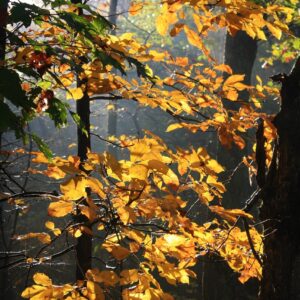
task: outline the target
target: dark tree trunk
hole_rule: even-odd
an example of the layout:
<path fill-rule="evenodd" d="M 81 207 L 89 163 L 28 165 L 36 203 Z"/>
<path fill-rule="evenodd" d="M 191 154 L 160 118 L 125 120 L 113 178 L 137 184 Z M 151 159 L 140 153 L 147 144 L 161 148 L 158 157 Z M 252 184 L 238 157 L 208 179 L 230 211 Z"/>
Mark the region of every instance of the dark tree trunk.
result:
<path fill-rule="evenodd" d="M 7 15 L 8 2 L 10 1 L 6 0 L 2 0 L 0 3 L 0 61 L 3 61 L 5 58 L 6 39 L 6 29 L 7 19 L 8 13 Z"/>
<path fill-rule="evenodd" d="M 78 152 L 81 162 L 86 161 L 88 149 L 91 149 L 90 132 L 90 104 L 88 94 L 87 96 L 86 92 L 82 99 L 76 101 L 76 111 L 79 116 L 86 131 L 86 133 L 82 131 L 82 129 L 78 127 L 77 130 Z M 76 276 L 76 280 L 82 280 L 87 270 L 91 269 L 92 263 L 92 237 L 86 233 L 82 233 L 82 235 L 77 239 L 76 252 L 77 259 Z M 82 223 L 88 226 L 88 219 L 77 210 L 77 214 L 74 219 L 75 223 Z M 86 201 L 85 201 L 80 204 L 86 204 Z M 77 84 L 80 85 L 80 80 Z"/>
<path fill-rule="evenodd" d="M 6 29 L 8 13 L 8 6 L 9 0 L 1 0 L 0 5 L 0 64 L 1 66 L 1 61 L 4 61 L 5 59 L 6 39 Z M 2 133 L 0 130 L 0 148 L 1 150 L 2 140 Z M 3 97 L 4 96 L 0 95 L 0 101 L 3 101 Z"/>
<path fill-rule="evenodd" d="M 281 95 L 281 109 L 274 121 L 278 134 L 272 162 L 268 172 L 262 194 L 263 203 L 260 212 L 261 220 L 266 220 L 265 227 L 264 252 L 263 267 L 263 275 L 259 299 L 262 300 L 275 300 L 298 299 L 293 293 L 292 288 L 292 283 L 294 274 L 297 270 L 295 269 L 296 259 L 299 253 L 300 235 L 300 220 L 299 216 L 300 206 L 300 157 L 299 153 L 300 147 L 300 58 L 299 58 L 292 72 L 289 76 L 281 75 L 276 76 L 275 80 L 282 82 Z"/>
<path fill-rule="evenodd" d="M 238 31 L 236 35 L 232 37 L 228 32 L 226 36 L 225 49 L 225 59 L 224 63 L 229 65 L 232 69 L 235 74 L 245 74 L 245 84 L 251 84 L 251 78 L 252 70 L 256 56 L 257 52 L 257 41 L 248 36 L 244 31 Z M 240 96 L 243 100 L 247 101 L 248 95 L 246 91 L 245 93 Z M 229 108 L 234 108 L 235 102 L 230 102 L 233 106 Z"/>
<path fill-rule="evenodd" d="M 91 149 L 90 130 L 90 101 L 86 91 L 85 91 L 82 99 L 76 101 L 76 112 L 79 116 L 83 126 L 84 131 L 78 125 L 77 130 L 78 154 L 81 161 L 82 162 L 86 161 L 88 150 Z M 92 264 L 92 237 L 89 235 L 83 232 L 81 236 L 77 239 L 76 252 L 77 263 L 76 266 L 76 279 L 80 280 L 84 279 L 85 274 L 87 270 L 91 268 Z M 88 222 L 89 220 L 77 210 L 77 214 L 74 218 L 75 223 L 85 224 L 85 226 L 89 226 Z M 83 82 L 77 78 L 77 86 L 80 87 Z M 72 0 L 73 3 L 82 3 L 82 0 Z M 79 14 L 82 14 L 82 10 L 79 8 Z M 81 204 L 87 204 L 84 200 Z"/>
<path fill-rule="evenodd" d="M 6 38 L 6 31 L 8 12 L 8 6 L 9 0 L 2 0 L 0 3 L 0 64 L 5 62 Z M 10 286 L 9 280 L 8 267 L 0 273 L 0 297 L 2 298 L 9 297 L 13 297 L 12 289 Z M 4 231 L 5 230 L 1 230 L 0 237 L 1 251 L 9 251 L 10 249 L 9 245 L 7 245 L 6 241 L 7 237 Z M 3 207 L 0 207 L 0 226 L 3 226 L 5 222 L 3 219 L 2 211 Z M 9 263 L 9 258 L 5 258 L 3 262 L 3 267 Z M 2 133 L 0 130 L 0 150 L 2 150 Z M 0 93 L 0 101 L 4 101 L 4 97 Z M 2 193 L 5 190 L 0 190 Z"/>
<path fill-rule="evenodd" d="M 244 83 L 251 86 L 251 75 L 257 52 L 257 41 L 248 36 L 245 32 L 240 31 L 233 37 L 227 33 L 225 47 L 225 59 L 224 63 L 228 65 L 232 68 L 234 74 L 245 74 Z M 230 199 L 225 199 L 224 204 L 228 203 L 230 206 L 234 207 L 243 206 L 245 201 L 251 192 L 251 188 L 248 177 L 248 171 L 246 167 L 242 167 L 237 169 L 228 187 L 228 191 L 227 195 L 230 195 Z M 224 161 L 227 168 L 232 170 L 236 168 L 247 151 L 240 150 L 235 146 L 227 151 L 222 150 L 218 158 L 221 162 Z M 241 102 L 225 101 L 224 106 L 230 110 L 237 110 L 241 107 Z M 249 95 L 247 91 L 243 91 L 240 95 L 239 100 L 247 102 Z M 245 149 L 247 150 L 247 144 Z"/>
<path fill-rule="evenodd" d="M 237 276 L 230 276 L 226 262 L 222 265 L 219 263 L 211 263 L 201 266 L 202 270 L 202 278 L 205 286 L 199 288 L 204 290 L 204 294 L 203 299 L 207 300 L 224 299 L 232 300 L 249 299 L 257 294 L 258 287 L 256 281 L 251 281 L 244 285 L 238 282 Z M 224 176 L 224 180 L 234 172 L 234 174 L 231 178 L 230 182 L 227 186 L 227 193 L 224 195 L 223 204 L 228 207 L 235 208 L 244 206 L 245 202 L 251 194 L 252 188 L 249 182 L 247 168 L 239 165 L 246 151 L 238 149 L 234 144 L 231 149 L 225 149 L 221 145 L 217 151 L 217 158 L 220 163 L 225 166 L 227 171 Z M 228 65 L 232 68 L 234 74 L 245 74 L 245 84 L 251 85 L 251 79 L 252 69 L 255 61 L 257 50 L 257 41 L 252 39 L 245 32 L 238 32 L 234 37 L 229 34 L 226 35 L 224 63 Z M 241 105 L 241 102 L 236 102 L 224 100 L 224 105 L 228 110 L 237 111 Z M 239 100 L 247 102 L 249 96 L 247 91 L 240 94 Z M 214 287 L 212 287 L 211 282 L 215 282 Z"/>
<path fill-rule="evenodd" d="M 115 136 L 117 133 L 117 114 L 116 109 L 117 109 L 116 105 L 116 101 L 110 100 L 110 104 L 115 105 L 114 109 L 108 111 L 108 135 L 111 136 Z M 109 20 L 114 26 L 116 25 L 117 17 L 117 10 L 118 0 L 110 0 L 109 16 Z M 109 144 L 107 148 L 108 151 L 115 156 L 117 156 L 117 152 L 114 146 L 110 144 Z"/>

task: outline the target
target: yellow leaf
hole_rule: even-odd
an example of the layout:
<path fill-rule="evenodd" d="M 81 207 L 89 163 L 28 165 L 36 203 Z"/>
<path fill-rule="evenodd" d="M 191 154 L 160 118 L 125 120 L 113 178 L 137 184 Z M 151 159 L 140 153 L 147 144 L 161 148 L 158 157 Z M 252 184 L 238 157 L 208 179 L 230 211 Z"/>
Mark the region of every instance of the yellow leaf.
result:
<path fill-rule="evenodd" d="M 171 124 L 167 127 L 166 132 L 170 132 L 179 128 L 183 128 L 183 126 L 179 123 L 173 123 L 175 124 Z"/>
<path fill-rule="evenodd" d="M 131 207 L 121 207 L 117 210 L 121 220 L 125 225 L 129 223 L 132 223 L 136 221 L 136 217 L 137 217 L 134 211 Z"/>
<path fill-rule="evenodd" d="M 164 36 L 166 35 L 170 24 L 172 24 L 176 22 L 177 18 L 176 19 L 176 14 L 172 13 L 169 13 L 168 9 L 168 5 L 165 3 L 162 8 L 161 14 L 157 17 L 156 22 L 156 27 L 157 31 L 160 35 Z"/>
<path fill-rule="evenodd" d="M 215 187 L 219 192 L 224 193 L 226 191 L 225 187 L 222 183 L 217 181 L 213 176 L 208 175 L 207 179 L 206 180 L 209 185 Z"/>
<path fill-rule="evenodd" d="M 68 180 L 68 181 L 60 185 L 61 192 L 63 193 L 65 201 L 66 200 L 77 200 L 81 198 L 85 198 L 87 197 L 86 190 L 86 179 L 82 177 L 77 176 Z"/>
<path fill-rule="evenodd" d="M 41 242 L 44 244 L 48 244 L 51 243 L 51 238 L 49 234 L 43 232 L 41 233 L 30 233 L 23 235 L 19 235 L 15 236 L 15 239 L 20 240 L 26 240 L 32 238 L 36 238 Z"/>
<path fill-rule="evenodd" d="M 130 173 L 131 178 L 141 179 L 140 180 L 146 181 L 146 180 L 148 176 L 148 168 L 146 166 L 139 164 L 141 165 L 137 164 L 131 167 L 129 171 Z"/>
<path fill-rule="evenodd" d="M 93 192 L 97 194 L 102 198 L 105 198 L 106 196 L 105 192 L 103 190 L 103 186 L 101 182 L 96 178 L 92 177 L 90 177 L 85 179 L 86 185 L 86 186 L 90 187 Z"/>
<path fill-rule="evenodd" d="M 34 285 L 32 286 L 27 288 L 23 291 L 21 295 L 23 298 L 39 300 L 37 299 L 45 299 L 39 296 L 39 294 L 43 293 L 48 288 L 38 285 Z"/>
<path fill-rule="evenodd" d="M 47 228 L 51 230 L 53 230 L 55 228 L 55 224 L 53 222 L 47 221 L 45 224 L 46 228 Z"/>
<path fill-rule="evenodd" d="M 243 81 L 245 76 L 244 74 L 234 74 L 236 75 L 232 75 L 228 77 L 224 83 L 224 85 L 231 86 L 237 83 L 238 82 Z"/>
<path fill-rule="evenodd" d="M 253 216 L 247 213 L 240 209 L 226 209 L 220 206 L 209 206 L 209 209 L 213 212 L 219 215 L 230 222 L 234 223 L 237 219 L 239 217 L 245 217 L 251 219 L 253 219 Z"/>
<path fill-rule="evenodd" d="M 96 283 L 92 281 L 87 281 L 87 289 L 88 295 L 87 295 L 89 300 L 104 300 L 105 298 L 103 291 L 100 286 Z"/>
<path fill-rule="evenodd" d="M 207 162 L 207 167 L 214 171 L 214 172 L 219 173 L 220 173 L 224 171 L 224 169 L 217 161 L 213 159 L 209 159 Z"/>
<path fill-rule="evenodd" d="M 109 104 L 106 106 L 107 110 L 115 110 L 115 105 L 113 104 Z"/>
<path fill-rule="evenodd" d="M 69 145 L 68 146 L 69 149 L 72 148 L 76 147 L 78 145 L 76 143 L 72 143 Z"/>
<path fill-rule="evenodd" d="M 133 283 L 138 281 L 139 280 L 139 276 L 138 271 L 137 269 L 129 269 L 127 270 L 123 270 L 120 274 L 121 277 L 120 282 L 121 285 L 133 284 Z"/>
<path fill-rule="evenodd" d="M 188 65 L 189 64 L 189 60 L 188 57 L 176 57 L 175 62 L 176 65 L 184 67 Z"/>
<path fill-rule="evenodd" d="M 66 175 L 66 173 L 61 170 L 61 168 L 54 166 L 52 166 L 48 165 L 48 169 L 44 171 L 43 170 L 43 174 L 47 176 L 58 180 L 59 179 L 61 179 L 65 177 Z"/>
<path fill-rule="evenodd" d="M 155 61 L 160 61 L 164 59 L 165 57 L 165 53 L 158 52 L 154 50 L 150 50 L 149 53 L 149 55 L 153 56 L 152 60 Z"/>
<path fill-rule="evenodd" d="M 77 88 L 70 88 L 67 93 L 66 98 L 69 99 L 79 100 L 79 99 L 83 98 L 84 94 L 82 89 L 79 87 Z"/>
<path fill-rule="evenodd" d="M 71 212 L 72 212 L 73 208 L 73 203 L 70 201 L 59 201 L 50 203 L 48 209 L 48 215 L 54 217 L 61 217 L 65 216 Z"/>
<path fill-rule="evenodd" d="M 117 274 L 113 271 L 107 271 L 109 270 L 104 271 L 100 271 L 97 269 L 91 269 L 87 271 L 86 276 L 89 280 L 92 280 L 99 283 L 103 283 L 106 285 L 110 286 L 114 286 L 119 282 L 119 278 Z"/>
<path fill-rule="evenodd" d="M 188 41 L 191 45 L 198 47 L 200 49 L 202 49 L 203 45 L 203 43 L 200 37 L 195 31 L 191 29 L 187 26 L 185 24 L 184 28 Z"/>
<path fill-rule="evenodd" d="M 110 243 L 105 243 L 107 244 L 104 244 L 105 249 L 112 254 L 112 256 L 118 260 L 122 260 L 126 258 L 129 254 L 130 256 L 130 251 L 127 249 L 119 245 Z"/>
<path fill-rule="evenodd" d="M 97 216 L 96 211 L 87 206 L 81 205 L 79 207 L 82 214 L 86 216 L 91 222 L 95 220 Z"/>
<path fill-rule="evenodd" d="M 131 15 L 136 15 L 140 12 L 143 7 L 143 4 L 142 3 L 132 2 L 131 1 L 128 11 Z"/>
<path fill-rule="evenodd" d="M 225 64 L 222 64 L 215 66 L 214 69 L 219 71 L 229 73 L 227 74 L 232 74 L 232 70 L 230 66 Z"/>
<path fill-rule="evenodd" d="M 61 230 L 59 228 L 55 228 L 55 224 L 53 222 L 47 221 L 45 224 L 46 228 L 50 229 L 53 233 L 56 237 L 57 236 L 61 234 Z"/>
<path fill-rule="evenodd" d="M 279 28 L 272 25 L 271 23 L 267 22 L 266 25 L 267 27 L 274 37 L 276 37 L 279 41 L 282 35 L 282 30 Z"/>
<path fill-rule="evenodd" d="M 199 35 L 195 31 L 191 29 L 186 25 L 184 26 L 184 30 L 186 34 L 188 42 L 192 45 L 198 48 L 207 56 L 209 60 L 214 60 L 210 55 L 209 51 L 205 46 L 202 40 Z"/>
<path fill-rule="evenodd" d="M 46 287 L 52 285 L 52 281 L 48 276 L 43 273 L 35 273 L 33 277 L 33 279 L 36 284 L 41 285 Z"/>

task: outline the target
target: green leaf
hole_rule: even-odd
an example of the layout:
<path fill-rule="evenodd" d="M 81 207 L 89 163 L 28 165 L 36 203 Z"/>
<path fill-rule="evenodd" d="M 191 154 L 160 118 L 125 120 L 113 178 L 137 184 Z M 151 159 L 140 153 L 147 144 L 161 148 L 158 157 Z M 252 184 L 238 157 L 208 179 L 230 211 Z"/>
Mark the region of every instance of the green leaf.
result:
<path fill-rule="evenodd" d="M 25 93 L 21 87 L 21 82 L 19 76 L 15 71 L 4 68 L 0 68 L 0 94 L 12 102 L 16 107 L 30 108 L 30 103 L 27 98 Z"/>
<path fill-rule="evenodd" d="M 92 26 L 94 30 L 97 34 L 103 34 L 106 29 L 110 28 L 110 29 L 112 28 L 112 24 L 108 22 L 105 18 L 101 16 L 97 16 L 91 23 Z"/>
<path fill-rule="evenodd" d="M 10 11 L 9 22 L 9 23 L 13 24 L 15 23 L 22 22 L 25 27 L 29 27 L 32 21 L 34 21 L 36 18 L 39 19 L 44 15 L 48 15 L 50 14 L 49 10 L 43 9 L 35 5 L 33 5 L 25 3 L 20 3 L 14 2 Z"/>
<path fill-rule="evenodd" d="M 30 135 L 34 141 L 37 145 L 40 151 L 50 160 L 53 158 L 53 154 L 51 150 L 47 144 L 39 137 L 36 135 L 32 133 Z"/>
<path fill-rule="evenodd" d="M 0 131 L 2 132 L 6 131 L 10 129 L 14 130 L 18 132 L 21 130 L 21 125 L 20 127 L 21 122 L 20 121 L 20 117 L 19 117 L 13 113 L 7 104 L 2 101 L 0 101 Z"/>
<path fill-rule="evenodd" d="M 46 111 L 49 115 L 49 116 L 54 122 L 56 127 L 60 127 L 66 124 L 67 122 L 67 110 L 64 103 L 60 101 L 60 100 L 56 98 L 52 98 L 50 102 L 49 100 L 49 107 Z"/>
<path fill-rule="evenodd" d="M 85 18 L 74 13 L 71 13 L 63 12 L 59 14 L 60 18 L 65 21 L 70 28 L 76 32 L 82 33 L 86 38 L 92 39 L 92 35 L 88 32 L 91 28 L 91 24 Z"/>
<path fill-rule="evenodd" d="M 76 125 L 77 125 L 86 136 L 88 136 L 88 133 L 84 126 L 84 124 L 80 118 L 80 116 L 78 114 L 73 112 L 74 111 L 69 110 L 69 112 Z"/>
<path fill-rule="evenodd" d="M 116 60 L 112 58 L 112 57 L 101 51 L 96 50 L 94 53 L 95 57 L 96 57 L 100 59 L 104 66 L 109 65 L 113 66 L 114 67 L 119 70 L 122 74 L 122 75 L 126 75 L 126 73 L 122 65 Z"/>

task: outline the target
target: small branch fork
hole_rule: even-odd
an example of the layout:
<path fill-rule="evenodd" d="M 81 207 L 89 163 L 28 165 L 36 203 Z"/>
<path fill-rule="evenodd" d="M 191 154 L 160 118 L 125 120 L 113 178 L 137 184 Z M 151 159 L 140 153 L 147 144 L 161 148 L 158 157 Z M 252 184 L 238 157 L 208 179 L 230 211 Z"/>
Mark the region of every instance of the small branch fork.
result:
<path fill-rule="evenodd" d="M 259 255 L 255 249 L 253 241 L 251 237 L 249 223 L 248 225 L 248 221 L 245 217 L 239 216 L 235 222 L 232 226 L 228 231 L 226 238 L 223 241 L 218 247 L 217 250 L 221 249 L 229 237 L 232 231 L 237 225 L 240 220 L 242 220 L 251 251 L 252 251 L 254 257 L 262 267 L 263 263 Z M 260 196 L 261 192 L 261 188 L 257 188 L 252 194 L 246 202 L 245 206 L 241 209 L 244 210 L 242 211 L 249 212 L 253 206 L 258 200 Z"/>

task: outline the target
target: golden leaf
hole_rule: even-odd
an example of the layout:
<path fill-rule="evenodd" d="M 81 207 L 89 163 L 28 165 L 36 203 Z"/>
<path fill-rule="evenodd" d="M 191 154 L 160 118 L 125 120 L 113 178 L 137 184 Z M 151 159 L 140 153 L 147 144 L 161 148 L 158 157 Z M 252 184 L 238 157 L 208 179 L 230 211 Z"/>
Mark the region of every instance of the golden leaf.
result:
<path fill-rule="evenodd" d="M 22 235 L 18 235 L 14 237 L 15 239 L 20 240 L 26 240 L 32 238 L 36 238 L 41 242 L 44 244 L 48 244 L 51 243 L 51 238 L 49 234 L 43 232 L 41 233 L 31 233 L 33 232 L 26 234 Z"/>
<path fill-rule="evenodd" d="M 214 69 L 219 71 L 229 73 L 227 74 L 232 74 L 232 70 L 230 66 L 225 64 L 222 64 L 215 66 Z"/>
<path fill-rule="evenodd" d="M 47 221 L 45 224 L 46 228 L 47 228 L 51 230 L 53 230 L 55 228 L 55 224 L 53 222 Z"/>
<path fill-rule="evenodd" d="M 97 269 L 91 269 L 87 271 L 86 276 L 89 280 L 92 280 L 99 283 L 103 283 L 108 286 L 115 286 L 119 281 L 120 280 L 117 274 L 113 271 L 100 271 Z"/>
<path fill-rule="evenodd" d="M 60 185 L 61 192 L 63 193 L 65 201 L 66 200 L 77 200 L 81 198 L 85 198 L 87 197 L 86 188 L 87 184 L 86 183 L 86 178 L 77 176 L 68 180 L 68 181 Z"/>
<path fill-rule="evenodd" d="M 112 256 L 118 260 L 122 260 L 126 258 L 129 254 L 130 256 L 130 251 L 127 249 L 119 245 L 111 243 L 106 243 L 105 245 L 104 243 L 104 248 L 109 252 L 113 255 Z"/>
<path fill-rule="evenodd" d="M 213 212 L 219 215 L 223 218 L 227 220 L 232 223 L 236 222 L 237 218 L 240 217 L 245 217 L 249 219 L 253 219 L 253 216 L 247 213 L 240 209 L 225 209 L 224 207 L 220 206 L 209 206 L 209 209 Z"/>
<path fill-rule="evenodd" d="M 102 198 L 105 198 L 106 196 L 105 192 L 103 190 L 103 186 L 101 182 L 96 178 L 92 177 L 90 177 L 85 179 L 86 185 L 86 186 L 90 187 L 93 192 L 97 194 Z"/>
<path fill-rule="evenodd" d="M 39 285 L 45 286 L 48 287 L 46 286 L 50 286 L 52 285 L 52 281 L 48 276 L 43 273 L 35 273 L 33 277 L 34 282 Z"/>
<path fill-rule="evenodd" d="M 271 23 L 267 22 L 266 21 L 266 25 L 267 27 L 274 37 L 276 37 L 279 41 L 282 35 L 282 30 L 279 28 L 272 25 Z"/>
<path fill-rule="evenodd" d="M 238 82 L 243 81 L 245 77 L 245 75 L 241 74 L 235 74 L 230 76 L 229 76 L 224 83 L 224 85 L 231 86 L 237 83 Z"/>
<path fill-rule="evenodd" d="M 128 11 L 131 15 L 136 15 L 140 12 L 143 7 L 143 4 L 142 3 L 132 2 L 131 1 Z"/>
<path fill-rule="evenodd" d="M 22 292 L 21 296 L 24 298 L 36 300 L 43 299 L 45 299 L 41 294 L 45 292 L 47 289 L 47 287 L 42 286 L 38 285 L 34 285 L 32 286 L 27 288 Z"/>
<path fill-rule="evenodd" d="M 70 201 L 59 201 L 50 203 L 48 209 L 48 215 L 54 217 L 62 217 L 72 212 L 73 208 L 73 203 Z"/>
<path fill-rule="evenodd" d="M 67 93 L 66 98 L 68 99 L 72 99 L 77 100 L 82 99 L 84 95 L 83 90 L 79 87 L 75 88 L 70 88 Z"/>
<path fill-rule="evenodd" d="M 120 274 L 121 278 L 120 279 L 120 284 L 123 285 L 132 284 L 139 280 L 139 274 L 137 269 L 129 269 L 127 270 L 123 270 Z"/>
<path fill-rule="evenodd" d="M 97 216 L 96 212 L 94 212 L 96 211 L 87 206 L 81 205 L 79 205 L 80 210 L 82 214 L 86 216 L 91 222 L 95 220 Z"/>
<path fill-rule="evenodd" d="M 179 128 L 183 128 L 183 126 L 179 123 L 173 123 L 175 124 L 171 124 L 167 127 L 166 132 L 170 132 Z"/>
<path fill-rule="evenodd" d="M 100 286 L 96 283 L 92 281 L 87 281 L 87 296 L 89 300 L 104 300 L 105 298 L 103 291 Z"/>
<path fill-rule="evenodd" d="M 209 159 L 206 164 L 208 168 L 209 168 L 215 172 L 218 173 L 220 173 L 224 171 L 224 169 L 217 161 L 213 159 Z"/>

